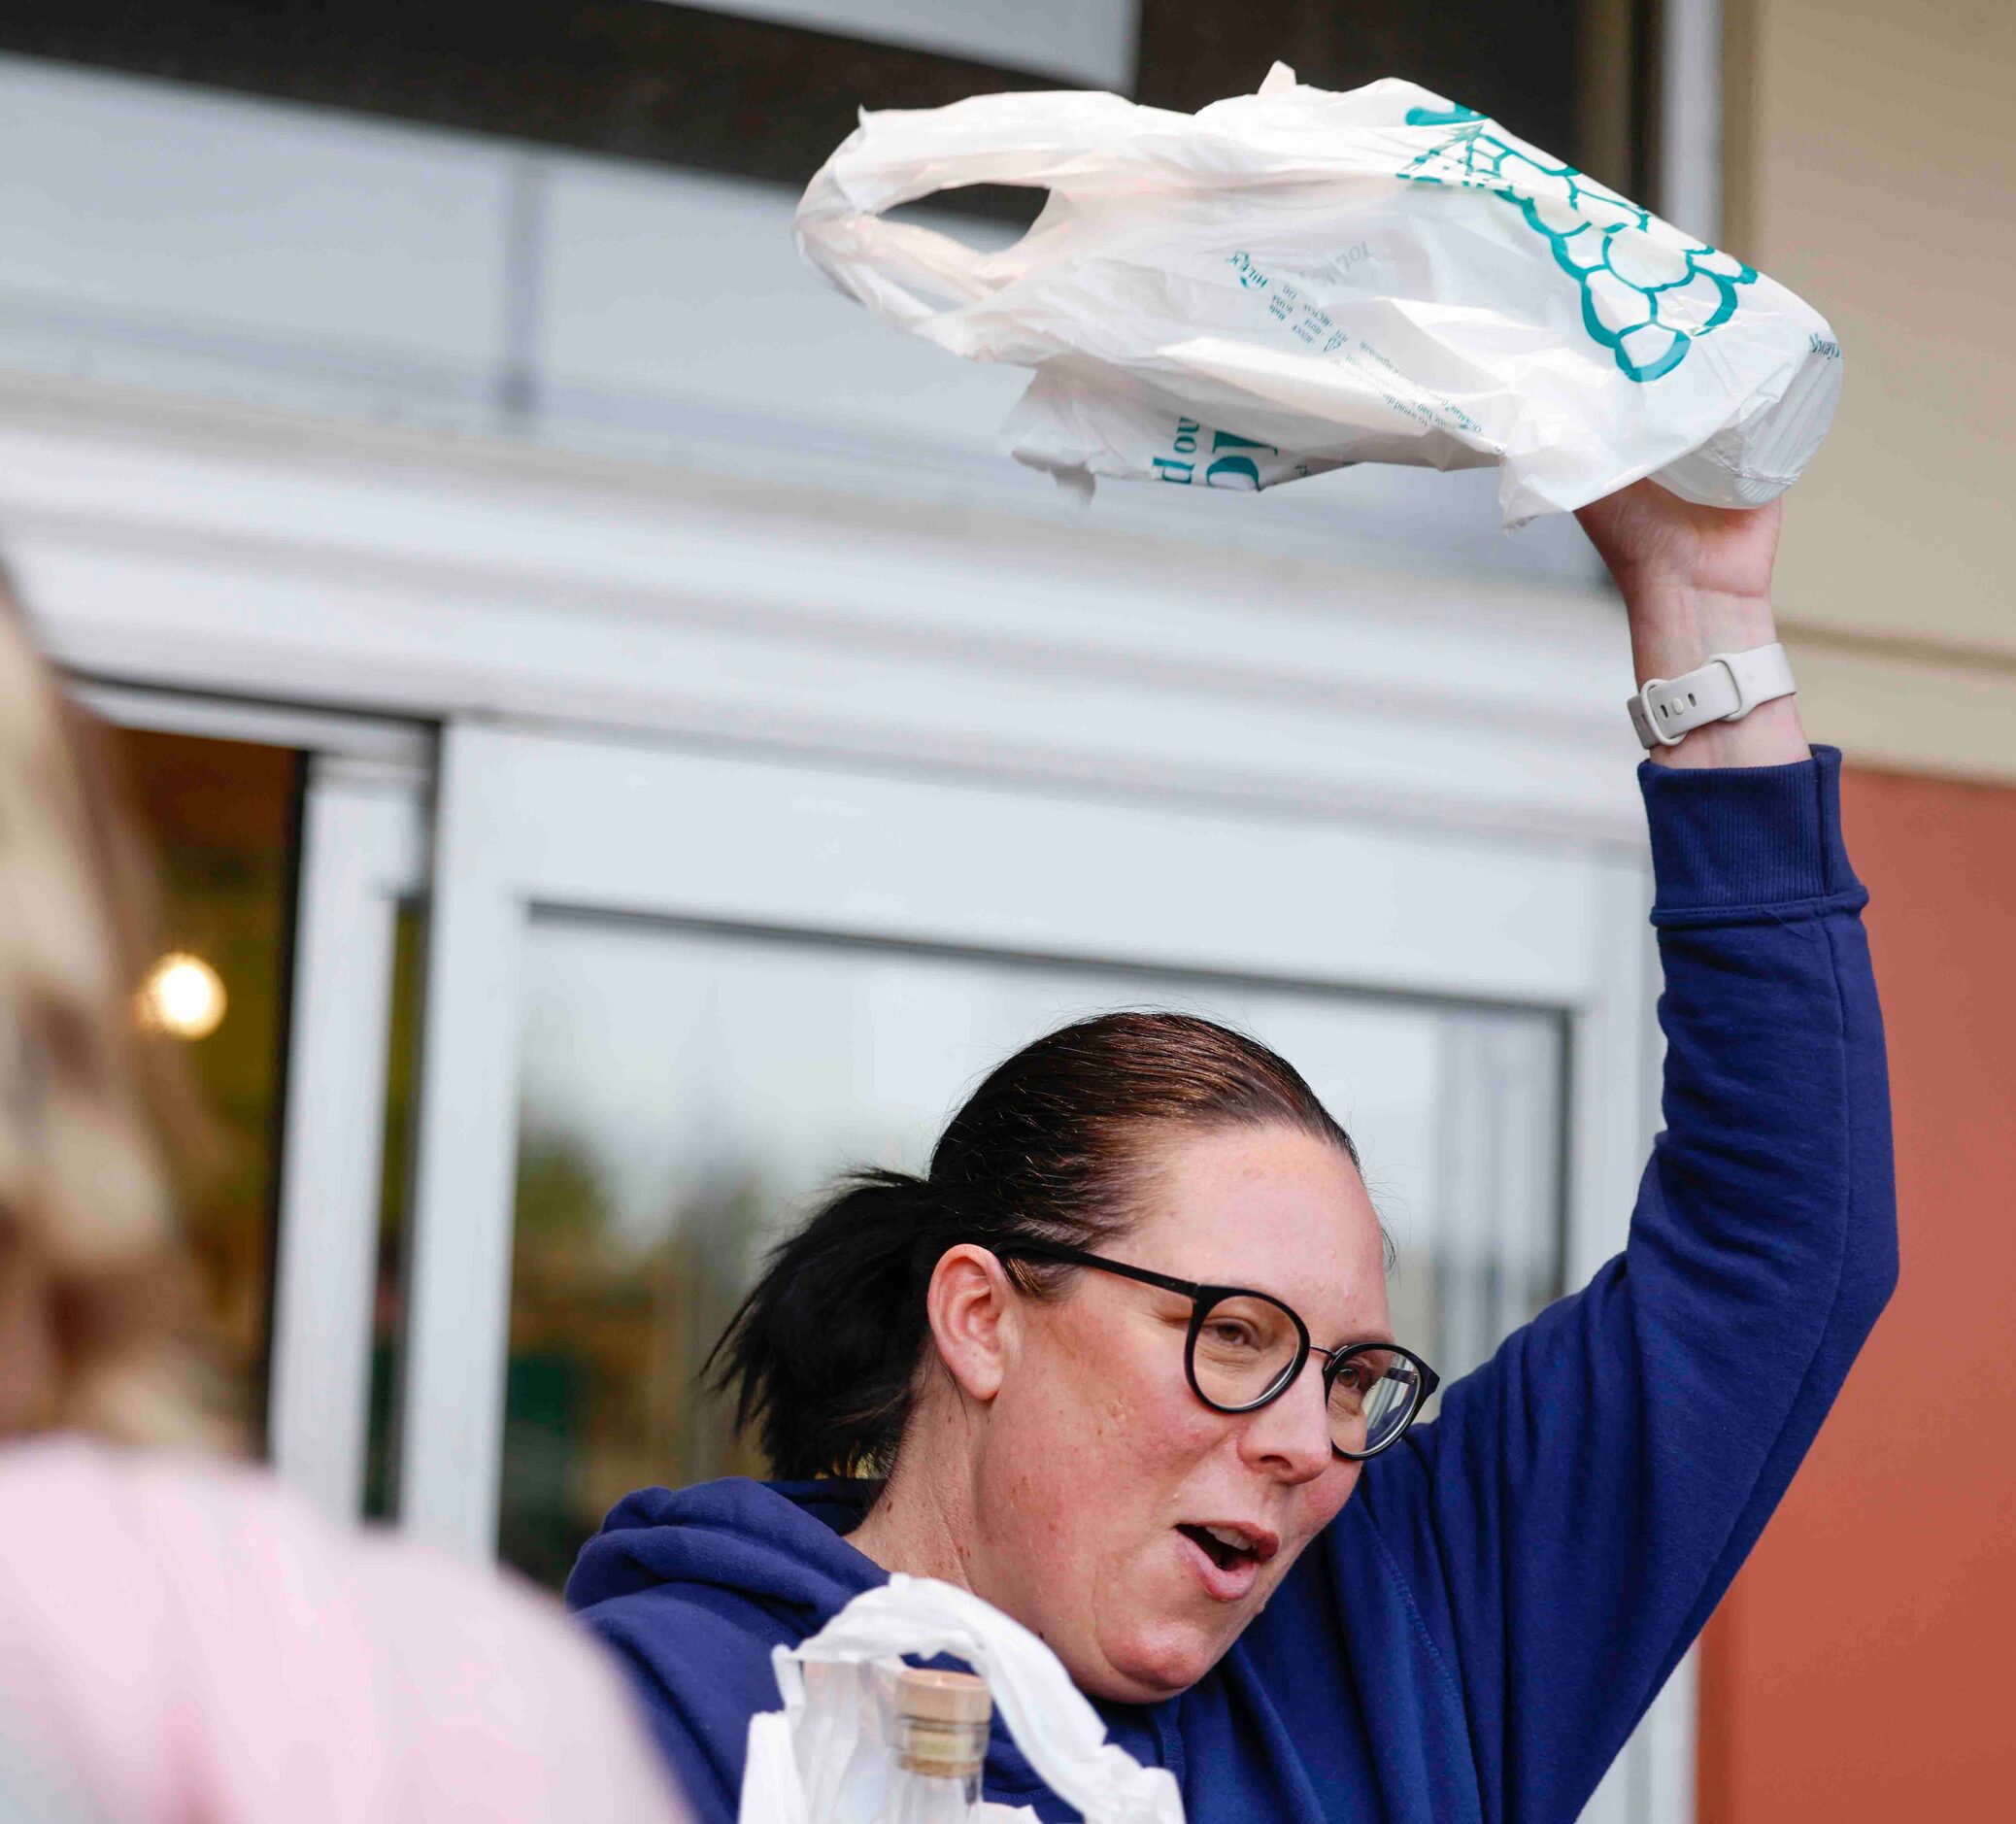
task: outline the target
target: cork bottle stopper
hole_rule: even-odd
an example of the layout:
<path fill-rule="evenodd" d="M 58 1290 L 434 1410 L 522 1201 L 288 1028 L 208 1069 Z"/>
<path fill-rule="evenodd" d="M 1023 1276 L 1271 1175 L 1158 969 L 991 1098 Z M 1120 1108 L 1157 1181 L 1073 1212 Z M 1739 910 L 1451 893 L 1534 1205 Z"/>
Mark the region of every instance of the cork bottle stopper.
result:
<path fill-rule="evenodd" d="M 895 1706 L 902 1715 L 916 1720 L 946 1723 L 988 1724 L 991 1716 L 991 1694 L 984 1679 L 969 1673 L 904 1667 L 895 1676 Z"/>

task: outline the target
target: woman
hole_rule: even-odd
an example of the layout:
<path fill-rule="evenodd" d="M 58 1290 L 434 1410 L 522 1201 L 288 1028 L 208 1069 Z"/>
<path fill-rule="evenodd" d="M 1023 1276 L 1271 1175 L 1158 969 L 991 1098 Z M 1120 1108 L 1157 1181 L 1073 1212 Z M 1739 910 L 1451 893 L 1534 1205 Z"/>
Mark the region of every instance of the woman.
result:
<path fill-rule="evenodd" d="M 541 1598 L 389 1539 L 372 1539 L 328 1526 L 259 1472 L 217 1461 L 230 1436 L 179 1336 L 186 1264 L 175 1228 L 132 1028 L 133 947 L 114 922 L 135 904 L 135 869 L 80 736 L 0 587 L 0 1819 L 114 1824 L 351 1824 L 354 1820 L 593 1818 L 681 1824 L 680 1808 L 613 1672 Z"/>
<path fill-rule="evenodd" d="M 703 1817 L 732 1816 L 750 1713 L 777 1705 L 768 1657 L 896 1570 L 964 1584 L 1043 1635 L 1135 1758 L 1172 1768 L 1197 1821 L 1571 1821 L 1755 1543 L 1894 1284 L 1897 1260 L 1880 1015 L 1836 814 L 1837 754 L 1807 747 L 1790 695 L 1661 747 L 1643 769 L 1665 984 L 1665 1115 L 1622 1257 L 1508 1339 L 1490 1365 L 1447 1388 L 1435 1422 L 1413 1424 L 1434 1373 L 1390 1331 L 1381 1233 L 1350 1143 L 1291 1068 L 1259 1046 L 1196 1020 L 1120 1015 L 1054 1033 L 998 1067 L 947 1128 L 925 1178 L 864 1177 L 779 1250 L 723 1345 L 724 1372 L 787 1481 L 645 1491 L 621 1503 L 580 1559 L 568 1599 L 623 1654 Z M 1775 641 L 1768 591 L 1779 514 L 1698 510 L 1643 483 L 1582 515 L 1624 593 L 1638 678 L 1666 678 Z M 988 1795 L 1066 1817 L 1009 1742 L 994 1742 Z"/>

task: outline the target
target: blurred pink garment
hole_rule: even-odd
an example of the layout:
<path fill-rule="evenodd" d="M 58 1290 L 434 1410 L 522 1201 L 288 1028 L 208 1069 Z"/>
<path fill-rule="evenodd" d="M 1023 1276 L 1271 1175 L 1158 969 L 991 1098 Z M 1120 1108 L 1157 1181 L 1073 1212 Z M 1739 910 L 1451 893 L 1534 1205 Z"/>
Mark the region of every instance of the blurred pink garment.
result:
<path fill-rule="evenodd" d="M 396 1539 L 332 1527 L 265 1473 L 63 1437 L 0 1444 L 0 1815 L 8 1814 L 5 1774 L 77 1791 L 60 1814 L 130 1824 L 320 1824 L 324 1820 L 682 1820 L 685 1815 L 603 1652 L 535 1592 Z"/>

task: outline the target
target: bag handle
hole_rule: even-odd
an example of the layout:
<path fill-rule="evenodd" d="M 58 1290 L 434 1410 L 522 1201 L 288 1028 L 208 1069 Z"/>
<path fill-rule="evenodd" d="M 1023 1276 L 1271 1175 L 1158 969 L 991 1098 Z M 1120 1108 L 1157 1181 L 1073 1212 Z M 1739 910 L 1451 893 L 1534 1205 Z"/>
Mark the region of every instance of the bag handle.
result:
<path fill-rule="evenodd" d="M 1016 248 L 985 254 L 939 231 L 881 220 L 887 210 L 944 190 L 984 183 L 1058 189 L 1131 187 L 1116 182 L 1144 115 L 1160 115 L 1111 93 L 1059 91 L 977 97 L 936 110 L 867 113 L 811 182 L 797 209 L 794 226 L 798 248 L 837 287 L 897 325 L 913 329 L 944 308 L 923 292 L 961 303 L 981 302 L 1013 279 Z"/>

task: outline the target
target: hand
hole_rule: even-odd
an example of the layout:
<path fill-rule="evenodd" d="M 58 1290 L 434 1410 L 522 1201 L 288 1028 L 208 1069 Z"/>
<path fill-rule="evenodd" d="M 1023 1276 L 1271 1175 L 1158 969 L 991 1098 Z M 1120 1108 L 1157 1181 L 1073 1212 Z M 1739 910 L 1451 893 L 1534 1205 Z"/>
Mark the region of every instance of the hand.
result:
<path fill-rule="evenodd" d="M 1583 508 L 1576 514 L 1624 596 L 1630 624 L 1635 678 L 1674 677 L 1696 668 L 1716 652 L 1747 650 L 1778 639 L 1769 591 L 1782 514 L 1778 502 L 1748 511 L 1697 507 L 1647 479 Z M 1767 765 L 1804 760 L 1810 752 L 1792 697 L 1764 704 L 1738 723 L 1713 723 L 1687 735 L 1677 747 L 1653 749 L 1653 760 L 1676 765 Z"/>

